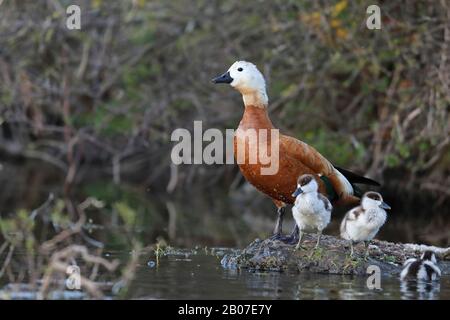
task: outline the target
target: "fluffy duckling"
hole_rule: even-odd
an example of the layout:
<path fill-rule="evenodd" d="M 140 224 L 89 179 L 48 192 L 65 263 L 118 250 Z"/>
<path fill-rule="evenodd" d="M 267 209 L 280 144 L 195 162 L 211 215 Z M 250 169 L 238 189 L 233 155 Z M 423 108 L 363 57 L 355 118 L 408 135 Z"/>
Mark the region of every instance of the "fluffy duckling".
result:
<path fill-rule="evenodd" d="M 293 216 L 299 229 L 299 239 L 296 248 L 298 250 L 301 244 L 302 238 L 304 232 L 318 232 L 317 242 L 315 248 L 319 246 L 320 239 L 323 229 L 327 226 L 330 221 L 332 206 L 329 200 L 318 191 L 318 184 L 315 178 L 310 174 L 304 174 L 299 177 L 297 181 L 297 188 L 293 195 L 296 198 L 295 203 L 292 209 Z"/>
<path fill-rule="evenodd" d="M 390 209 L 390 206 L 385 203 L 381 195 L 377 192 L 369 191 L 364 194 L 361 201 L 361 205 L 350 210 L 343 219 L 340 228 L 340 233 L 342 238 L 350 241 L 351 249 L 351 256 L 353 256 L 353 243 L 364 241 L 366 248 L 365 256 L 368 257 L 369 253 L 369 246 L 370 242 L 378 232 L 380 228 L 385 222 L 387 217 L 386 210 Z"/>
<path fill-rule="evenodd" d="M 437 261 L 434 252 L 430 251 L 425 251 L 420 258 L 421 259 L 412 258 L 405 261 L 403 269 L 400 275 L 401 280 L 406 280 L 411 279 L 430 281 L 437 280 L 441 275 L 441 271 L 437 265 Z"/>

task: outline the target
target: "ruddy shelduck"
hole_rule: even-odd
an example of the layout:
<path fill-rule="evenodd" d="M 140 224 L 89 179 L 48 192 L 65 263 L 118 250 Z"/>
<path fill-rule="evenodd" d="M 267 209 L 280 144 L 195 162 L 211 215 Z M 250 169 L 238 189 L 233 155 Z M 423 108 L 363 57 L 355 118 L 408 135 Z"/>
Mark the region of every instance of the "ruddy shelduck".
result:
<path fill-rule="evenodd" d="M 265 131 L 275 129 L 268 115 L 268 99 L 264 77 L 254 64 L 244 61 L 237 61 L 223 74 L 213 79 L 213 83 L 228 83 L 242 94 L 245 107 L 244 113 L 234 137 L 234 145 L 235 157 L 238 150 L 248 150 L 245 160 L 238 164 L 243 175 L 247 181 L 272 199 L 277 208 L 278 217 L 274 233 L 274 238 L 296 243 L 298 231 L 297 226 L 290 237 L 282 237 L 282 225 L 286 204 L 293 204 L 296 199 L 292 195 L 296 187 L 297 178 L 304 174 L 311 174 L 318 184 L 319 192 L 326 195 L 336 205 L 355 205 L 359 203 L 359 199 L 355 194 L 353 183 L 357 183 L 373 185 L 379 185 L 377 182 L 357 175 L 349 171 L 334 166 L 316 150 L 307 144 L 295 138 L 280 133 L 274 142 L 269 134 L 266 143 L 270 150 L 271 143 L 277 143 L 279 147 L 278 170 L 275 174 L 267 175 L 262 174 L 261 169 L 266 165 L 259 161 L 255 163 L 249 160 L 248 154 L 259 154 L 259 143 L 249 140 L 246 133 L 248 130 Z"/>

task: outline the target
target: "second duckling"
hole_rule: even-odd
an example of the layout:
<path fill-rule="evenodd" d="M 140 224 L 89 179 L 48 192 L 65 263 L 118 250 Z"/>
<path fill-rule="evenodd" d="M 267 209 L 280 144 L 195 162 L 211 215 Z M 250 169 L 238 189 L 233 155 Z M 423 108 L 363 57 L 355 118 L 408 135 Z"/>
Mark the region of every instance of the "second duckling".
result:
<path fill-rule="evenodd" d="M 418 280 L 433 281 L 438 279 L 441 275 L 441 271 L 438 266 L 435 254 L 431 251 L 425 251 L 419 259 L 412 258 L 405 261 L 403 270 L 400 275 L 401 280 L 414 279 Z"/>
<path fill-rule="evenodd" d="M 318 192 L 318 184 L 313 175 L 309 174 L 306 174 L 299 177 L 297 183 L 297 188 L 293 195 L 296 198 L 295 203 L 292 209 L 293 216 L 299 229 L 299 238 L 296 249 L 299 249 L 302 241 L 303 233 L 306 232 L 317 232 L 318 234 L 316 248 L 319 246 L 321 234 L 330 221 L 332 206 L 329 200 L 324 196 Z"/>
<path fill-rule="evenodd" d="M 351 256 L 353 256 L 353 243 L 364 241 L 366 248 L 365 256 L 368 257 L 369 253 L 369 246 L 370 242 L 378 232 L 380 228 L 385 222 L 387 217 L 386 210 L 391 209 L 383 200 L 382 195 L 376 192 L 370 191 L 364 194 L 361 201 L 361 205 L 352 209 L 347 213 L 342 221 L 340 228 L 340 233 L 342 238 L 350 241 L 351 249 Z"/>

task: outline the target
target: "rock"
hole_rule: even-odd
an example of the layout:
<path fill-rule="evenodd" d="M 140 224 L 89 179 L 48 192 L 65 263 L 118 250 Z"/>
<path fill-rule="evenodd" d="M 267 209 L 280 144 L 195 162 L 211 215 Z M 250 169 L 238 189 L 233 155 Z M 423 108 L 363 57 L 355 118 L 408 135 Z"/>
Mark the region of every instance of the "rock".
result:
<path fill-rule="evenodd" d="M 450 274 L 450 248 L 445 249 L 433 247 L 399 244 L 376 240 L 371 243 L 370 250 L 370 257 L 365 261 L 364 256 L 365 247 L 362 243 L 355 246 L 355 254 L 352 259 L 349 254 L 350 250 L 348 242 L 332 236 L 322 235 L 319 249 L 313 250 L 317 239 L 315 235 L 304 235 L 303 249 L 295 251 L 295 245 L 286 244 L 280 241 L 271 239 L 261 240 L 257 239 L 244 249 L 238 252 L 225 255 L 221 262 L 223 268 L 274 271 L 302 272 L 306 271 L 318 273 L 348 275 L 366 275 L 367 268 L 370 264 L 379 266 L 383 274 L 398 275 L 402 269 L 402 265 L 405 260 L 412 257 L 417 257 L 425 250 L 433 249 L 440 260 L 439 265 L 443 274 Z"/>

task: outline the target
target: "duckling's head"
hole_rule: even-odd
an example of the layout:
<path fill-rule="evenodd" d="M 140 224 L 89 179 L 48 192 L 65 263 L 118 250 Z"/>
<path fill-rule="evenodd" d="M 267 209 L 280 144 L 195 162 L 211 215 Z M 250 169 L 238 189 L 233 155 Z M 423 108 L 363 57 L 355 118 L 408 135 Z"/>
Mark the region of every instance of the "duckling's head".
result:
<path fill-rule="evenodd" d="M 437 262 L 436 257 L 434 253 L 435 252 L 430 251 L 426 251 L 422 254 L 421 259 L 422 260 L 427 260 L 432 262 L 436 264 Z"/>
<path fill-rule="evenodd" d="M 240 92 L 243 96 L 245 105 L 263 106 L 267 106 L 268 102 L 268 97 L 267 97 L 265 80 L 262 74 L 253 63 L 245 61 L 236 61 L 225 73 L 211 80 L 214 83 L 225 83 L 229 84 Z"/>
<path fill-rule="evenodd" d="M 387 210 L 391 209 L 391 207 L 383 201 L 383 199 L 380 193 L 372 191 L 369 191 L 364 194 L 361 201 L 361 204 L 364 209 L 379 208 L 381 208 Z"/>
<path fill-rule="evenodd" d="M 300 176 L 297 181 L 297 187 L 296 191 L 292 194 L 293 197 L 297 197 L 299 195 L 303 193 L 316 192 L 318 191 L 318 184 L 313 175 L 309 174 L 305 174 L 301 176 Z"/>

